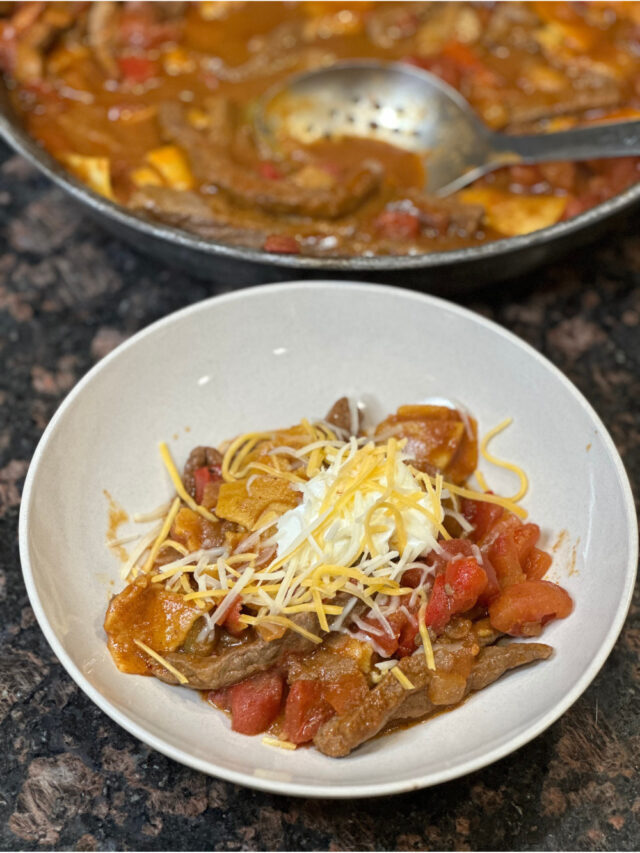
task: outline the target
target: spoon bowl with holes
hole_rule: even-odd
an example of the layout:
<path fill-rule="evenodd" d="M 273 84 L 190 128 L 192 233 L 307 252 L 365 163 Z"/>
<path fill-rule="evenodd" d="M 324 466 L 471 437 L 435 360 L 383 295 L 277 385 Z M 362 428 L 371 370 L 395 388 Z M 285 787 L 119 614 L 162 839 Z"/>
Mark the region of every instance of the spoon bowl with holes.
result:
<path fill-rule="evenodd" d="M 580 160 L 640 154 L 640 120 L 626 121 L 545 134 L 509 135 L 492 131 L 482 122 L 462 95 L 435 75 L 410 65 L 369 60 L 342 63 L 294 76 L 268 91 L 261 100 L 256 115 L 256 127 L 265 145 L 276 151 L 289 138 L 308 145 L 319 140 L 353 136 L 374 138 L 422 155 L 426 177 L 426 191 L 441 196 L 449 195 L 495 169 L 509 164 Z"/>

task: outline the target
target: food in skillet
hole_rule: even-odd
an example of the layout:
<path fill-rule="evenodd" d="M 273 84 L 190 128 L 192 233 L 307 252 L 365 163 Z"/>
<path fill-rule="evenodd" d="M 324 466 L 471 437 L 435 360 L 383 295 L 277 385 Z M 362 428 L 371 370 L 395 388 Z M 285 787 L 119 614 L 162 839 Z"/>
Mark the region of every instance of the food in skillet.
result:
<path fill-rule="evenodd" d="M 492 495 L 478 470 L 477 422 L 462 410 L 430 405 L 403 406 L 367 433 L 362 430 L 358 408 L 342 397 L 323 420 L 279 430 L 244 434 L 218 448 L 195 447 L 180 478 L 165 444 L 160 449 L 177 491 L 174 501 L 154 516 L 159 524 L 135 545 L 122 570 L 129 585 L 111 600 L 104 620 L 110 652 L 122 672 L 155 676 L 164 681 L 202 691 L 211 704 L 230 712 L 233 730 L 249 735 L 267 732 L 265 743 L 291 748 L 311 742 L 328 756 L 343 756 L 384 730 L 455 705 L 512 669 L 549 657 L 552 648 L 538 642 L 505 642 L 509 637 L 536 638 L 548 621 L 568 616 L 573 604 L 565 589 L 544 579 L 552 558 L 537 546 L 540 530 L 518 504 L 527 487 L 523 472 L 488 455 L 485 438 L 481 448 L 486 458 L 519 473 L 522 488 L 511 499 Z M 483 491 L 473 491 L 466 481 L 474 474 Z"/>
<path fill-rule="evenodd" d="M 533 231 L 574 216 L 637 182 L 639 158 L 508 167 L 445 200 L 426 196 L 420 158 L 381 142 L 351 138 L 295 147 L 280 158 L 261 148 L 253 133 L 252 105 L 268 87 L 290 75 L 348 58 L 365 57 L 411 62 L 436 74 L 461 91 L 490 127 L 516 133 L 562 129 L 586 122 L 640 116 L 640 4 L 634 2 L 358 3 L 219 3 L 63 3 L 0 3 L 0 60 L 14 105 L 30 133 L 65 166 L 97 192 L 134 210 L 211 239 L 274 252 L 330 256 L 420 253 L 458 248 Z"/>

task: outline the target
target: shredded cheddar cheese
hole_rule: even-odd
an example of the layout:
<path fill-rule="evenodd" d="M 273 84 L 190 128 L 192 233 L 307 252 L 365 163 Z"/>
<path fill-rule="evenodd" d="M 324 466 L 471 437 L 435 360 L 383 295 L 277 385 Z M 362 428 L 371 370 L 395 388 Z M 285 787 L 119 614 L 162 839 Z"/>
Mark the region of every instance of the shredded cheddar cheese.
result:
<path fill-rule="evenodd" d="M 138 573 L 137 564 L 148 548 L 150 548 L 160 532 L 161 526 L 156 526 L 141 537 L 139 542 L 132 551 L 128 559 L 123 563 L 120 574 L 123 580 L 128 580 L 131 576 L 135 577 Z"/>
<path fill-rule="evenodd" d="M 490 453 L 487 448 L 490 441 L 512 424 L 512 418 L 507 418 L 502 422 L 488 432 L 483 438 L 480 444 L 480 451 L 483 457 L 489 462 L 495 465 L 511 472 L 519 478 L 520 482 L 520 489 L 508 499 L 514 503 L 518 503 L 524 497 L 528 490 L 528 479 L 524 471 L 518 466 L 512 463 L 499 459 Z M 476 471 L 475 476 L 480 486 L 485 492 L 489 491 L 486 481 L 480 471 Z"/>
<path fill-rule="evenodd" d="M 278 470 L 277 468 L 273 468 L 265 464 L 256 462 L 250 462 L 247 467 L 248 470 L 260 471 L 275 477 L 285 479 L 292 483 L 304 483 L 305 481 L 301 478 L 289 472 Z"/>
<path fill-rule="evenodd" d="M 145 523 L 161 519 L 165 517 L 172 503 L 168 502 L 147 513 L 138 513 L 133 515 L 134 522 L 138 524 Z"/>
<path fill-rule="evenodd" d="M 323 607 L 322 597 L 320 591 L 316 588 L 312 589 L 313 607 L 318 616 L 318 621 L 322 630 L 328 632 L 329 629 L 326 617 L 328 610 Z M 342 612 L 342 608 L 340 608 L 338 612 Z M 303 606 L 307 606 L 305 605 L 297 605 L 298 607 Z"/>
<path fill-rule="evenodd" d="M 267 736 L 266 736 L 261 739 L 263 744 L 271 747 L 288 750 L 292 751 L 297 749 L 297 745 L 291 742 Z"/>
<path fill-rule="evenodd" d="M 397 665 L 392 667 L 389 671 L 396 679 L 405 690 L 411 690 L 415 689 L 414 685 L 402 670 Z"/>
<path fill-rule="evenodd" d="M 142 569 L 145 574 L 148 574 L 152 567 L 165 539 L 168 535 L 172 524 L 180 508 L 180 498 L 176 497 L 173 502 L 155 542 L 152 547 L 147 559 Z"/>
<path fill-rule="evenodd" d="M 190 591 L 183 597 L 185 601 L 197 600 L 205 598 L 223 598 L 229 594 L 227 590 L 221 589 L 204 589 L 206 590 Z"/>
<path fill-rule="evenodd" d="M 479 492 L 470 489 L 459 487 L 449 483 L 444 484 L 447 491 L 458 496 L 471 499 L 495 504 L 501 506 L 516 515 L 521 519 L 525 519 L 528 515 L 527 511 L 513 502 L 511 499 L 501 497 L 496 495 Z"/>
<path fill-rule="evenodd" d="M 434 655 L 430 637 L 425 622 L 426 602 L 423 602 L 419 608 L 418 621 L 420 636 L 422 640 L 427 666 L 430 670 L 435 671 L 436 668 Z"/>
<path fill-rule="evenodd" d="M 272 437 L 272 433 L 266 432 L 245 433 L 231 442 L 224 455 L 221 467 L 221 473 L 222 477 L 225 482 L 231 482 L 242 477 L 243 473 L 240 469 L 240 465 L 246 456 L 259 442 Z"/>
<path fill-rule="evenodd" d="M 253 617 L 246 615 L 242 615 L 238 618 L 240 622 L 248 625 L 271 624 L 279 625 L 292 630 L 314 643 L 319 644 L 322 642 L 322 638 L 308 631 L 301 626 L 284 616 L 273 616 Z"/>
<path fill-rule="evenodd" d="M 187 548 L 183 545 L 175 540 L 171 539 L 165 539 L 161 546 L 161 550 L 165 548 L 171 548 L 175 550 L 179 553 L 185 556 L 189 553 Z"/>
<path fill-rule="evenodd" d="M 243 552 L 243 553 L 230 556 L 225 559 L 226 564 L 229 566 L 234 565 L 240 563 L 249 563 L 253 562 L 257 558 L 258 554 L 253 552 Z"/>

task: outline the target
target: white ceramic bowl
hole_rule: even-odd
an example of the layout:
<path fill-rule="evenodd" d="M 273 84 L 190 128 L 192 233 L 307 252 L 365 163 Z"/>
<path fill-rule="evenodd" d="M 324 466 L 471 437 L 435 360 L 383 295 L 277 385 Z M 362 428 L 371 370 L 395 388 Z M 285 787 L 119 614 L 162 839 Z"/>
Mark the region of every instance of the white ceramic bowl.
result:
<path fill-rule="evenodd" d="M 610 436 L 588 403 L 562 374 L 528 345 L 484 318 L 444 301 L 402 290 L 366 284 L 317 282 L 280 284 L 236 292 L 199 303 L 146 328 L 99 363 L 71 392 L 49 425 L 37 449 L 25 485 L 20 522 L 20 547 L 26 585 L 40 625 L 63 666 L 98 706 L 133 735 L 180 762 L 231 781 L 289 795 L 355 797 L 393 793 L 435 784 L 477 769 L 523 745 L 557 719 L 587 687 L 605 661 L 621 629 L 630 601 L 637 561 L 637 528 L 629 483 Z M 230 731 L 227 719 L 204 703 L 197 693 L 118 672 L 107 651 L 102 625 L 109 594 L 120 587 L 117 563 L 105 547 L 107 489 L 130 513 L 154 507 L 172 494 L 156 448 L 158 440 L 168 440 L 179 465 L 195 444 L 214 443 L 243 431 L 292 424 L 304 416 L 322 416 L 336 398 L 346 393 L 369 402 L 373 419 L 406 403 L 438 395 L 463 401 L 479 420 L 482 432 L 511 415 L 515 424 L 496 442 L 495 451 L 525 466 L 532 485 L 524 503 L 551 546 L 562 529 L 568 531 L 552 572 L 575 597 L 575 613 L 545 630 L 544 639 L 557 649 L 551 660 L 507 676 L 448 715 L 370 742 L 346 759 L 330 759 L 313 750 L 281 751 Z M 513 492 L 511 474 L 485 469 L 488 480 L 496 491 Z"/>

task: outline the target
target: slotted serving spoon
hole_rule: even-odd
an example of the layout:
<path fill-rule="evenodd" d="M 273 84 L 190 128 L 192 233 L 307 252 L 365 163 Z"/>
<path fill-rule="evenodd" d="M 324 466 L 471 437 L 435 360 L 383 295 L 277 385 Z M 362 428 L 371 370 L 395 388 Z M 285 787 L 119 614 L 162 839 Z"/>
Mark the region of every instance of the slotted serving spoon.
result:
<path fill-rule="evenodd" d="M 351 136 L 374 138 L 420 154 L 424 159 L 427 192 L 443 196 L 452 193 L 491 171 L 508 164 L 575 160 L 640 155 L 640 120 L 617 122 L 546 134 L 508 135 L 492 131 L 476 115 L 469 104 L 457 91 L 429 72 L 404 64 L 362 60 L 342 63 L 295 76 L 268 91 L 259 104 L 256 115 L 256 128 L 263 141 L 274 151 L 288 138 L 308 145 L 319 140 Z"/>

